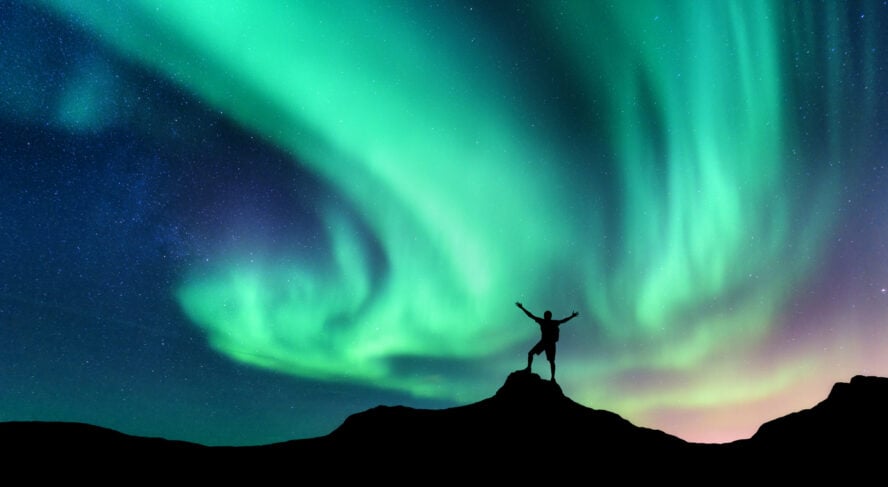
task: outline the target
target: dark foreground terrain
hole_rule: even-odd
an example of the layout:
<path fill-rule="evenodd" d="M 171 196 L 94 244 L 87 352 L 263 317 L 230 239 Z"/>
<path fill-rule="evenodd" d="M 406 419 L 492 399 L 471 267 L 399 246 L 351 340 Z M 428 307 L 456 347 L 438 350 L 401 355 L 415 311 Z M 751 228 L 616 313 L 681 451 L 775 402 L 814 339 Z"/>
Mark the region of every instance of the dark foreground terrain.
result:
<path fill-rule="evenodd" d="M 283 478 L 296 482 L 320 478 L 332 481 L 353 479 L 427 482 L 464 480 L 468 483 L 503 481 L 526 483 L 537 480 L 586 479 L 580 483 L 618 484 L 617 479 L 672 479 L 696 483 L 719 484 L 742 480 L 770 482 L 776 475 L 797 480 L 834 478 L 882 482 L 888 466 L 888 378 L 856 376 L 848 383 L 836 383 L 828 397 L 814 407 L 765 423 L 752 438 L 719 445 L 690 443 L 660 431 L 638 427 L 614 413 L 584 407 L 564 395 L 558 385 L 526 371 L 513 372 L 494 396 L 470 405 L 440 410 L 427 410 L 381 406 L 353 415 L 327 436 L 252 447 L 209 447 L 192 443 L 131 436 L 115 431 L 79 423 L 23 422 L 0 423 L 0 441 L 6 473 L 24 473 L 34 480 L 66 472 L 72 477 L 114 478 L 127 483 L 141 476 L 212 480 Z"/>

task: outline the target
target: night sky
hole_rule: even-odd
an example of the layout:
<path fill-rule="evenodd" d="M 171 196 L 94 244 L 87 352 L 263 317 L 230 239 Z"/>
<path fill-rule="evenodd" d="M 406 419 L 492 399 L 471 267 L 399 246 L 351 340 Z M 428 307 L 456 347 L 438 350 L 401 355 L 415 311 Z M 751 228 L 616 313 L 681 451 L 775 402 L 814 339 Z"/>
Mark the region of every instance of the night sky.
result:
<path fill-rule="evenodd" d="M 888 375 L 888 2 L 688 1 L 566 2 L 270 1 L 0 1 L 0 420 L 80 421 L 133 433 L 217 445 L 250 445 L 325 435 L 351 414 L 382 404 L 442 409 L 491 397 L 539 338 L 539 327 L 514 306 L 519 300 L 535 315 L 581 313 L 561 328 L 556 375 L 566 396 L 691 441 L 721 442 L 750 437 L 761 423 L 818 403 L 835 383 L 858 375 Z M 536 357 L 533 370 L 548 379 L 548 364 Z"/>

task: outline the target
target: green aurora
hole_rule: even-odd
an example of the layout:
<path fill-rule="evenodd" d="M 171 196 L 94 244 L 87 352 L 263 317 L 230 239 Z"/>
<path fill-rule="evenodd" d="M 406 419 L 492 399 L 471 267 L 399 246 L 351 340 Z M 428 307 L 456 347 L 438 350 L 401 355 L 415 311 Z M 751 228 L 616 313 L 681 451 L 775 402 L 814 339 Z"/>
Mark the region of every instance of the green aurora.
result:
<path fill-rule="evenodd" d="M 509 371 L 520 368 L 537 332 L 512 305 L 518 299 L 538 314 L 550 308 L 557 317 L 579 310 L 559 345 L 559 381 L 568 393 L 592 407 L 610 409 L 645 425 L 663 420 L 664 410 L 743 404 L 795 386 L 811 365 L 793 355 L 764 367 L 749 367 L 750 355 L 780 324 L 788 302 L 815 269 L 832 226 L 843 175 L 810 157 L 838 160 L 850 129 L 829 130 L 818 156 L 801 134 L 814 123 L 797 120 L 796 107 L 812 94 L 805 64 L 824 62 L 815 56 L 791 60 L 795 47 L 809 42 L 837 5 L 815 15 L 795 3 L 759 1 L 539 2 L 526 9 L 532 34 L 545 36 L 544 56 L 558 61 L 510 70 L 510 35 L 486 31 L 479 17 L 417 7 L 412 2 L 284 2 L 239 0 L 220 2 L 48 2 L 54 9 L 79 19 L 115 49 L 183 87 L 245 128 L 293 154 L 293 161 L 321 177 L 339 195 L 316 205 L 328 231 L 324 250 L 266 251 L 246 245 L 224 247 L 215 263 L 198 266 L 170 291 L 215 350 L 235 360 L 310 379 L 356 383 L 465 402 L 486 397 Z M 827 111 L 845 99 L 837 57 L 818 99 Z M 567 118 L 544 97 L 557 95 L 567 79 L 577 93 Z M 840 43 L 868 35 L 841 22 L 827 23 Z M 628 389 L 624 381 L 645 376 L 653 385 Z M 533 71 L 554 66 L 570 70 L 545 76 Z M 864 58 L 862 72 L 874 80 L 875 72 Z M 706 437 L 689 429 L 683 437 Z"/>

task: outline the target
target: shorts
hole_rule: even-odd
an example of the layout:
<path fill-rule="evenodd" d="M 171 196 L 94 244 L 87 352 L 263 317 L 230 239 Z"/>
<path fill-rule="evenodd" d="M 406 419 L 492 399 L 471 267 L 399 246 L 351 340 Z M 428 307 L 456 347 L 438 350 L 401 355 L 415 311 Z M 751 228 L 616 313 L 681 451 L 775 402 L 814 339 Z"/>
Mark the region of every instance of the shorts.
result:
<path fill-rule="evenodd" d="M 546 355 L 546 359 L 551 362 L 555 360 L 556 351 L 556 347 L 554 342 L 550 342 L 548 343 L 541 340 L 530 350 L 530 354 L 538 355 L 544 351 L 545 351 Z"/>

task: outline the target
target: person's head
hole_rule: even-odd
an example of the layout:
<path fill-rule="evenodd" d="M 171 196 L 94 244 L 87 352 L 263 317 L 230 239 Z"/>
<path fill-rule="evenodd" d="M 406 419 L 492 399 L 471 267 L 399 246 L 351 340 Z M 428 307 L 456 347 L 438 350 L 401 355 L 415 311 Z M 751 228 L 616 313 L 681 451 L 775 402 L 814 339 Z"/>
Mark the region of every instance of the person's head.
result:
<path fill-rule="evenodd" d="M 551 319 L 552 315 L 551 311 L 547 310 L 544 313 L 544 318 L 547 319 Z"/>

